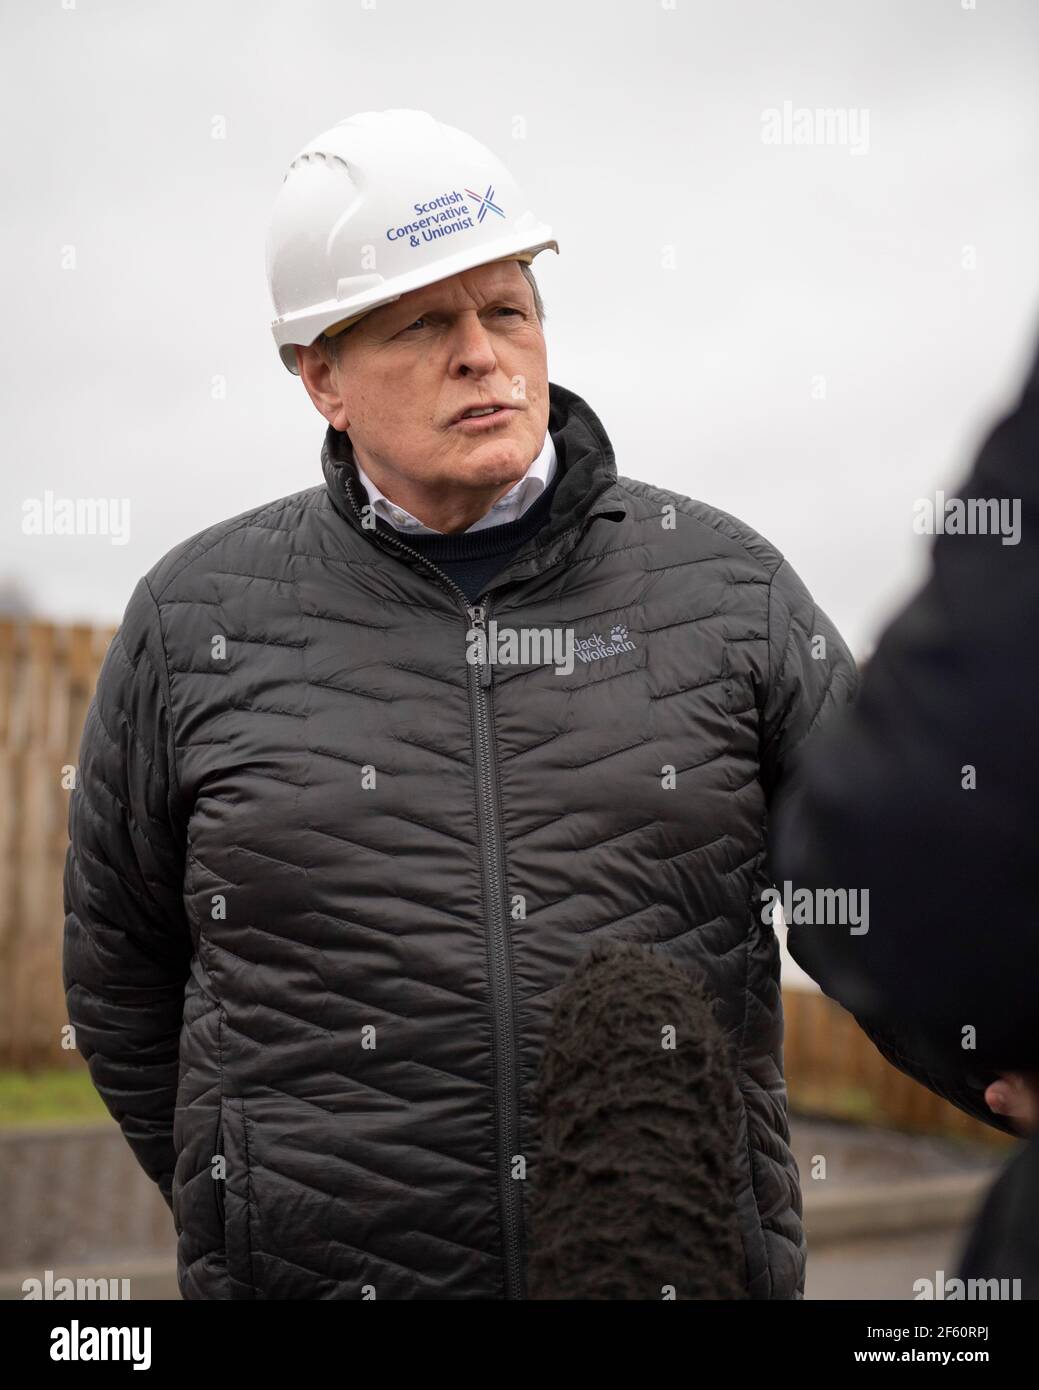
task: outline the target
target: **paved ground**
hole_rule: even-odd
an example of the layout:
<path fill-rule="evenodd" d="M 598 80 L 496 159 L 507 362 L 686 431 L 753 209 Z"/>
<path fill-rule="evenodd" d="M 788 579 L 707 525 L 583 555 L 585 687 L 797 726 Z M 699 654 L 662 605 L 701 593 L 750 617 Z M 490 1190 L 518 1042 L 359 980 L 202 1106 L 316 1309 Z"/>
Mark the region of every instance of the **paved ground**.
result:
<path fill-rule="evenodd" d="M 807 1269 L 806 1298 L 814 1300 L 852 1300 L 856 1299 L 913 1300 L 913 1283 L 922 1277 L 934 1280 L 939 1269 L 951 1277 L 955 1269 L 962 1235 L 959 1230 L 912 1232 L 901 1238 L 865 1239 L 827 1244 L 811 1249 Z M 140 1261 L 133 1265 L 110 1261 L 110 1265 L 131 1275 L 131 1297 L 136 1300 L 179 1300 L 175 1271 L 168 1261 Z M 23 1296 L 21 1285 L 8 1276 L 0 1278 L 0 1299 L 17 1299 Z M 67 1274 L 90 1273 L 69 1269 Z"/>
<path fill-rule="evenodd" d="M 792 1147 L 800 1170 L 802 1186 L 807 1200 L 820 1181 L 828 1188 L 850 1189 L 857 1186 L 914 1179 L 933 1179 L 975 1174 L 995 1174 L 1010 1154 L 973 1141 L 931 1138 L 905 1134 L 882 1128 L 795 1116 L 791 1122 Z M 812 1178 L 814 1157 L 825 1158 L 826 1179 Z"/>
<path fill-rule="evenodd" d="M 975 1143 L 920 1138 L 854 1125 L 794 1118 L 791 1136 L 801 1175 L 809 1237 L 806 1297 L 815 1300 L 875 1299 L 912 1301 L 914 1280 L 935 1279 L 939 1270 L 952 1277 L 978 1200 L 1008 1156 Z M 137 1237 L 159 1229 L 162 1244 L 149 1249 L 142 1243 L 134 1254 L 106 1254 L 96 1245 L 101 1231 L 119 1235 L 110 1218 L 94 1224 L 91 1240 L 77 1244 L 69 1227 L 70 1210 L 57 1213 L 54 1224 L 61 1234 L 60 1247 L 33 1249 L 27 1268 L 0 1270 L 0 1300 L 23 1298 L 22 1279 L 48 1266 L 69 1277 L 131 1277 L 131 1297 L 138 1300 L 179 1299 L 168 1211 L 131 1160 L 133 1179 L 144 1181 L 144 1199 L 159 1209 L 132 1228 Z M 98 1185 L 113 1197 L 110 1167 L 102 1170 Z M 123 1160 L 128 1152 L 116 1131 L 113 1150 Z M 825 1159 L 825 1177 L 813 1177 L 819 1158 Z M 29 1245 L 23 1243 L 18 1252 L 29 1257 Z"/>
<path fill-rule="evenodd" d="M 805 1295 L 811 1300 L 914 1300 L 914 1281 L 924 1278 L 936 1281 L 939 1269 L 953 1276 L 978 1202 L 1006 1160 L 1004 1153 L 974 1142 L 931 1139 L 863 1126 L 797 1118 L 791 1124 L 793 1146 L 801 1174 L 809 1234 L 809 1253 Z M 827 1239 L 812 1238 L 812 1228 L 827 1229 L 812 1213 L 824 1206 L 835 1219 L 829 1229 L 847 1234 Z M 825 1179 L 811 1177 L 817 1155 L 826 1158 Z M 894 1223 L 896 1228 L 870 1237 L 869 1229 Z"/>
<path fill-rule="evenodd" d="M 814 1300 L 913 1300 L 916 1296 L 913 1287 L 915 1281 L 924 1278 L 936 1283 L 938 1270 L 943 1270 L 949 1279 L 955 1273 L 965 1229 L 914 1231 L 899 1238 L 879 1238 L 845 1241 L 810 1249 L 807 1271 L 805 1297 Z"/>
<path fill-rule="evenodd" d="M 810 1251 L 806 1283 L 806 1298 L 816 1300 L 841 1300 L 864 1299 L 897 1300 L 914 1299 L 913 1282 L 922 1277 L 934 1280 L 938 1269 L 951 1276 L 954 1271 L 961 1237 L 959 1232 L 928 1231 L 912 1233 L 900 1239 L 866 1239 L 825 1245 Z M 180 1298 L 174 1270 L 168 1261 L 141 1261 L 135 1264 L 109 1263 L 131 1275 L 131 1297 L 136 1300 L 176 1300 Z M 23 1297 L 21 1286 L 8 1277 L 0 1277 L 0 1299 L 15 1299 Z M 69 1269 L 67 1274 L 90 1273 Z"/>

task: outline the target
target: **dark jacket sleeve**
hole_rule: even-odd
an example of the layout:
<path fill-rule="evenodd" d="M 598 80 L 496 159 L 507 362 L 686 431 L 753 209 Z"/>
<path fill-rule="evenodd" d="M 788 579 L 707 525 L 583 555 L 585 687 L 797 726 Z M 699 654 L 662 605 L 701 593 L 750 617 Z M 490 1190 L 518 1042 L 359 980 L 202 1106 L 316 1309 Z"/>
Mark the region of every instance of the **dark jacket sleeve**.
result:
<path fill-rule="evenodd" d="M 968 1113 L 1010 1133 L 1013 1125 L 988 1111 L 982 1092 L 999 1071 L 1039 1067 L 1039 1035 L 1034 1026 L 1039 947 L 1034 879 L 1039 743 L 1036 733 L 1036 622 L 1039 617 L 1039 537 L 1036 530 L 1039 493 L 1039 379 L 1033 374 L 1015 409 L 991 432 L 959 497 L 1005 503 L 1009 532 L 1004 534 L 939 534 L 933 544 L 929 581 L 884 633 L 866 669 L 858 699 L 807 747 L 792 794 L 777 810 L 772 856 L 776 874 L 806 885 L 869 890 L 869 931 L 862 935 L 806 925 L 789 927 L 790 953 L 825 991 L 851 1011 L 889 1061 Z"/>
<path fill-rule="evenodd" d="M 769 669 L 761 726 L 761 779 L 769 804 L 790 794 L 796 775 L 797 754 L 802 744 L 851 699 L 858 681 L 854 660 L 835 626 L 813 600 L 806 586 L 786 559 L 774 572 L 769 587 L 768 627 Z"/>
<path fill-rule="evenodd" d="M 177 813 L 177 793 L 166 673 L 156 606 L 145 578 L 131 596 L 123 621 L 107 651 L 85 722 L 68 819 L 70 841 L 65 861 L 63 976 L 69 1020 L 94 1084 L 140 1162 L 170 1206 L 174 1159 L 173 1129 L 184 989 L 191 957 L 190 935 L 181 897 L 185 848 Z"/>

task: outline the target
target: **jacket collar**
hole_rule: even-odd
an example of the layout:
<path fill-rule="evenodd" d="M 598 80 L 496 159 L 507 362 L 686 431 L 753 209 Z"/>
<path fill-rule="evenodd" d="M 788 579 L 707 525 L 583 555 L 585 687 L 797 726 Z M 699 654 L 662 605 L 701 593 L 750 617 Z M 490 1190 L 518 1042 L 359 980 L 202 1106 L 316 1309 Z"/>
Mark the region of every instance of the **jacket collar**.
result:
<path fill-rule="evenodd" d="M 459 534 L 469 534 L 498 527 L 521 518 L 550 486 L 557 471 L 558 461 L 552 432 L 546 428 L 543 447 L 527 471 L 491 508 L 488 512 Z M 354 467 L 375 512 L 407 537 L 418 535 L 442 535 L 390 501 L 367 474 L 355 455 Z"/>
<path fill-rule="evenodd" d="M 561 472 L 547 521 L 508 566 L 509 579 L 539 573 L 571 550 L 593 517 L 605 516 L 616 522 L 626 516 L 625 493 L 619 488 L 613 447 L 595 411 L 575 393 L 550 381 L 548 385 L 548 429 L 554 437 Z M 369 498 L 359 477 L 349 435 L 328 425 L 321 451 L 321 468 L 332 506 L 367 542 L 387 544 L 379 531 L 364 527 L 359 518 Z M 401 557 L 398 547 L 391 550 Z"/>

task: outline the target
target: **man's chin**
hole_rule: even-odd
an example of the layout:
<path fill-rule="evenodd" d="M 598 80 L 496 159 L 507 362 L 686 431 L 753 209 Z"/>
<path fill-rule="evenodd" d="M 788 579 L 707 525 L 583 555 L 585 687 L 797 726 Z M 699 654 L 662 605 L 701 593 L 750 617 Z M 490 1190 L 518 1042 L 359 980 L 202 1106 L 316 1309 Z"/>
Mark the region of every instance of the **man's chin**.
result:
<path fill-rule="evenodd" d="M 468 441 L 459 468 L 459 476 L 464 477 L 467 482 L 486 486 L 511 484 L 520 480 L 527 471 L 536 455 L 531 452 L 531 446 L 524 441 L 483 439 Z"/>

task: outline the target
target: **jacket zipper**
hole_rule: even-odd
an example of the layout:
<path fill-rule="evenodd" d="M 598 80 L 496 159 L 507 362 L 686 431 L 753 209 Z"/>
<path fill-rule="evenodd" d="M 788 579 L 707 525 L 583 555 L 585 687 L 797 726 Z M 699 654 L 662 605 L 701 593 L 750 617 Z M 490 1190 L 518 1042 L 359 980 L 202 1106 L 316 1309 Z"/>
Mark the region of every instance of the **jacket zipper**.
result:
<path fill-rule="evenodd" d="M 518 1103 L 512 987 L 512 973 L 504 841 L 500 811 L 491 697 L 493 667 L 489 659 L 470 666 L 470 682 L 479 790 L 481 841 L 494 1015 L 498 1028 L 496 1090 L 498 1098 L 499 1184 L 502 1214 L 506 1299 L 522 1299 L 524 1295 L 521 1253 L 522 1213 L 520 1186 L 511 1173 L 512 1158 L 519 1152 Z M 486 620 L 490 610 L 484 594 L 485 603 L 468 609 L 471 624 L 486 640 Z"/>
<path fill-rule="evenodd" d="M 505 859 L 495 748 L 491 694 L 494 667 L 490 661 L 467 663 L 471 726 L 476 762 L 478 816 L 493 1015 L 496 1027 L 495 1073 L 498 1173 L 506 1299 L 524 1299 L 525 1281 L 522 1255 L 523 1225 L 521 1190 L 511 1173 L 512 1158 L 519 1153 L 518 1087 L 513 1005 L 513 983 Z M 464 591 L 422 554 L 386 532 L 378 532 L 381 539 L 416 558 L 459 598 L 471 628 L 479 631 L 485 642 L 490 603 L 487 593 L 473 606 Z M 362 517 L 348 485 L 344 490 L 359 521 Z"/>

